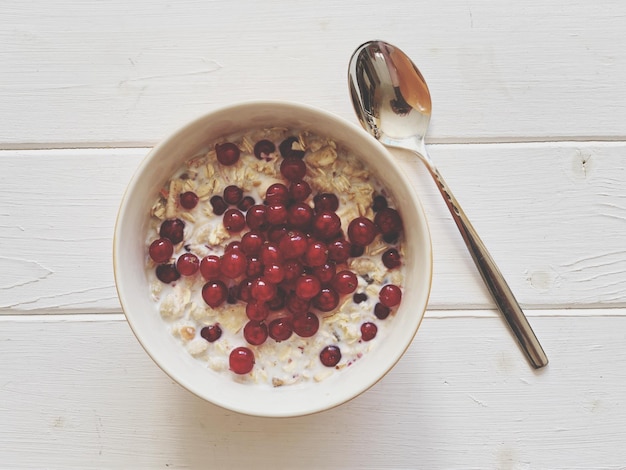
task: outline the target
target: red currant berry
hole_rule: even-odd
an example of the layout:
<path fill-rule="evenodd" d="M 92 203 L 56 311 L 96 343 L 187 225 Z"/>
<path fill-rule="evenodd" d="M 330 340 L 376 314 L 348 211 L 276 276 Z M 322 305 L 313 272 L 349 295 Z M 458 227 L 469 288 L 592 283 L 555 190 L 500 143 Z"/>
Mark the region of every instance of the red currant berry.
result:
<path fill-rule="evenodd" d="M 190 210 L 196 207 L 199 200 L 199 198 L 193 191 L 188 191 L 183 193 L 179 195 L 180 205 L 185 209 Z"/>
<path fill-rule="evenodd" d="M 322 241 L 312 240 L 308 245 L 306 251 L 304 255 L 304 260 L 307 265 L 311 267 L 318 267 L 323 265 L 326 263 L 328 256 L 328 251 L 327 247 Z"/>
<path fill-rule="evenodd" d="M 245 196 L 237 205 L 237 207 L 240 211 L 245 212 L 251 207 L 256 204 L 255 203 L 255 199 L 250 196 Z"/>
<path fill-rule="evenodd" d="M 273 203 L 267 206 L 265 215 L 267 223 L 271 225 L 277 225 L 286 224 L 287 220 L 288 213 L 286 205 L 282 203 Z"/>
<path fill-rule="evenodd" d="M 224 249 L 224 253 L 234 250 L 242 251 L 241 241 L 237 240 L 232 240 L 234 241 L 229 242 Z"/>
<path fill-rule="evenodd" d="M 228 205 L 227 204 L 222 197 L 218 195 L 215 195 L 211 197 L 210 201 L 213 211 L 214 214 L 219 216 L 220 215 L 224 214 L 224 212 L 228 209 Z"/>
<path fill-rule="evenodd" d="M 217 156 L 217 160 L 222 164 L 228 166 L 235 164 L 239 160 L 240 154 L 240 150 L 235 144 L 228 142 L 221 144 L 216 144 L 215 149 Z"/>
<path fill-rule="evenodd" d="M 284 259 L 283 254 L 278 245 L 272 242 L 264 242 L 260 250 L 260 257 L 263 265 L 278 264 L 282 264 Z"/>
<path fill-rule="evenodd" d="M 374 239 L 377 232 L 376 227 L 372 221 L 365 217 L 357 217 L 350 222 L 348 229 L 348 237 L 352 243 L 364 247 L 370 244 Z"/>
<path fill-rule="evenodd" d="M 168 261 L 171 257 L 173 253 L 173 245 L 170 239 L 164 238 L 160 238 L 153 241 L 149 248 L 149 255 L 154 262 L 159 263 L 163 263 Z"/>
<path fill-rule="evenodd" d="M 323 287 L 317 296 L 313 297 L 312 303 L 314 307 L 323 312 L 329 312 L 334 310 L 338 307 L 339 303 L 339 295 L 336 290 L 330 287 Z"/>
<path fill-rule="evenodd" d="M 379 194 L 374 197 L 373 199 L 372 208 L 374 213 L 378 212 L 383 209 L 387 209 L 388 205 L 387 199 L 383 196 Z"/>
<path fill-rule="evenodd" d="M 258 321 L 262 321 L 266 319 L 270 312 L 269 306 L 264 302 L 260 302 L 257 301 L 253 302 L 248 302 L 246 305 L 246 314 L 250 320 Z"/>
<path fill-rule="evenodd" d="M 241 247 L 242 251 L 248 255 L 255 255 L 259 253 L 264 242 L 265 241 L 263 235 L 260 231 L 252 230 L 243 235 L 241 241 Z"/>
<path fill-rule="evenodd" d="M 307 204 L 303 202 L 294 202 L 288 209 L 287 221 L 290 226 L 294 228 L 301 229 L 305 229 L 309 227 L 312 221 L 313 217 L 313 209 Z"/>
<path fill-rule="evenodd" d="M 360 328 L 362 340 L 365 341 L 369 341 L 376 337 L 377 331 L 377 327 L 374 323 L 368 322 L 362 324 Z"/>
<path fill-rule="evenodd" d="M 245 217 L 242 212 L 237 209 L 228 209 L 224 214 L 223 218 L 223 222 L 224 226 L 228 232 L 233 233 L 239 232 L 245 228 L 246 222 Z"/>
<path fill-rule="evenodd" d="M 246 214 L 246 222 L 249 228 L 253 230 L 264 230 L 267 224 L 266 219 L 266 206 L 262 205 L 254 205 L 249 208 Z"/>
<path fill-rule="evenodd" d="M 319 212 L 326 211 L 335 212 L 339 206 L 339 202 L 338 198 L 335 194 L 329 193 L 320 193 L 315 196 L 313 200 L 314 204 L 315 212 Z"/>
<path fill-rule="evenodd" d="M 401 264 L 401 258 L 398 250 L 394 248 L 390 248 L 383 253 L 382 258 L 383 264 L 389 269 L 393 269 L 399 267 Z"/>
<path fill-rule="evenodd" d="M 174 282 L 180 278 L 180 274 L 177 270 L 174 264 L 162 264 L 156 267 L 156 275 L 159 280 L 164 283 L 168 284 Z"/>
<path fill-rule="evenodd" d="M 311 337 L 318 331 L 319 327 L 319 320 L 317 316 L 311 312 L 307 312 L 294 315 L 293 320 L 293 330 L 298 336 L 303 337 Z"/>
<path fill-rule="evenodd" d="M 291 230 L 279 240 L 279 248 L 285 259 L 297 259 L 305 253 L 308 245 L 307 237 L 303 232 L 296 230 Z"/>
<path fill-rule="evenodd" d="M 313 230 L 313 234 L 317 237 L 323 240 L 329 240 L 338 235 L 341 231 L 341 221 L 339 217 L 335 212 L 329 211 L 320 211 L 314 216 L 312 224 Z"/>
<path fill-rule="evenodd" d="M 254 280 L 251 278 L 245 278 L 238 284 L 238 289 L 237 298 L 242 301 L 248 303 L 252 301 L 251 288 Z"/>
<path fill-rule="evenodd" d="M 387 307 L 393 307 L 397 305 L 401 302 L 402 294 L 401 290 L 397 285 L 389 284 L 382 287 L 379 292 L 379 299 L 380 303 Z"/>
<path fill-rule="evenodd" d="M 250 288 L 250 292 L 253 299 L 262 302 L 268 302 L 276 295 L 277 289 L 276 285 L 269 282 L 262 277 L 261 277 L 254 280 Z"/>
<path fill-rule="evenodd" d="M 340 362 L 341 358 L 341 353 L 339 347 L 332 345 L 324 347 L 320 353 L 320 360 L 324 366 L 330 367 L 334 367 Z"/>
<path fill-rule="evenodd" d="M 247 266 L 247 259 L 245 253 L 240 250 L 234 249 L 225 252 L 220 261 L 220 272 L 226 277 L 232 279 L 237 278 L 245 273 Z"/>
<path fill-rule="evenodd" d="M 285 275 L 285 270 L 283 266 L 279 264 L 269 264 L 264 267 L 263 273 L 263 277 L 269 282 L 273 284 L 278 284 L 284 279 Z"/>
<path fill-rule="evenodd" d="M 324 284 L 330 283 L 333 279 L 336 273 L 336 264 L 332 261 L 328 261 L 323 264 L 319 266 L 315 266 L 313 270 L 313 274 L 318 277 L 321 283 Z"/>
<path fill-rule="evenodd" d="M 374 305 L 374 314 L 379 320 L 383 320 L 388 317 L 391 310 L 390 308 L 385 306 L 379 302 Z"/>
<path fill-rule="evenodd" d="M 265 197 L 265 201 L 267 205 L 276 204 L 286 204 L 289 198 L 289 190 L 284 184 L 280 183 L 274 183 L 267 188 Z"/>
<path fill-rule="evenodd" d="M 231 351 L 229 358 L 229 366 L 232 371 L 237 374 L 243 375 L 249 373 L 253 369 L 255 362 L 254 354 L 249 348 L 245 347 L 237 347 Z"/>
<path fill-rule="evenodd" d="M 279 144 L 279 150 L 283 158 L 293 158 L 302 159 L 305 153 L 302 149 L 297 137 L 291 136 L 288 137 Z"/>
<path fill-rule="evenodd" d="M 206 280 L 210 280 L 219 277 L 220 273 L 220 258 L 215 255 L 208 255 L 201 260 L 200 265 L 200 270 L 201 274 Z"/>
<path fill-rule="evenodd" d="M 223 303 L 226 299 L 228 294 L 228 290 L 225 284 L 220 280 L 211 280 L 204 285 L 202 291 L 202 296 L 205 302 L 212 308 L 216 308 Z"/>
<path fill-rule="evenodd" d="M 360 245 L 352 244 L 350 248 L 350 257 L 359 257 L 363 255 L 365 251 L 365 247 Z"/>
<path fill-rule="evenodd" d="M 291 157 L 288 158 L 286 158 L 281 162 L 280 169 L 281 174 L 289 181 L 294 182 L 301 181 L 306 174 L 306 164 L 302 159 Z"/>
<path fill-rule="evenodd" d="M 305 181 L 298 181 L 300 182 L 295 182 L 290 185 L 289 190 L 289 194 L 292 199 L 298 202 L 301 202 L 307 199 L 310 194 L 311 194 L 312 190 L 309 184 Z"/>
<path fill-rule="evenodd" d="M 258 256 L 249 256 L 247 259 L 246 276 L 248 277 L 255 278 L 261 276 L 263 272 L 263 268 L 264 268 L 263 264 Z"/>
<path fill-rule="evenodd" d="M 300 298 L 304 300 L 309 300 L 313 298 L 320 293 L 321 288 L 321 284 L 318 278 L 314 275 L 304 274 L 296 280 L 295 289 L 296 295 Z"/>
<path fill-rule="evenodd" d="M 287 232 L 288 230 L 285 225 L 276 225 L 269 228 L 267 232 L 267 239 L 272 242 L 278 243 Z"/>
<path fill-rule="evenodd" d="M 223 194 L 223 198 L 226 203 L 231 205 L 235 205 L 239 203 L 243 198 L 243 190 L 235 185 L 229 185 L 224 189 Z"/>
<path fill-rule="evenodd" d="M 351 250 L 351 243 L 347 240 L 342 238 L 331 242 L 328 246 L 328 256 L 330 260 L 334 261 L 339 264 L 346 262 L 350 256 Z"/>
<path fill-rule="evenodd" d="M 248 321 L 244 327 L 243 332 L 244 337 L 247 342 L 252 345 L 258 345 L 263 344 L 266 340 L 268 336 L 268 329 L 265 323 L 260 322 L 256 321 Z"/>
<path fill-rule="evenodd" d="M 383 235 L 398 234 L 402 229 L 402 220 L 398 212 L 394 209 L 387 207 L 377 212 L 374 219 L 375 224 Z"/>
<path fill-rule="evenodd" d="M 200 265 L 200 261 L 197 256 L 191 253 L 183 253 L 177 260 L 176 264 L 176 268 L 182 276 L 191 276 L 195 274 L 198 270 Z"/>
<path fill-rule="evenodd" d="M 273 339 L 278 342 L 286 340 L 291 336 L 293 332 L 293 328 L 291 320 L 285 317 L 283 318 L 278 318 L 270 322 L 268 329 L 269 331 L 269 336 Z"/>
<path fill-rule="evenodd" d="M 272 153 L 276 151 L 276 147 L 274 143 L 268 140 L 264 139 L 257 142 L 254 147 L 254 154 L 256 158 L 260 160 L 263 159 L 269 160 Z"/>
<path fill-rule="evenodd" d="M 393 233 L 386 234 L 382 236 L 383 240 L 384 241 L 388 244 L 396 244 L 398 240 L 399 236 L 399 232 L 391 232 Z"/>
<path fill-rule="evenodd" d="M 183 221 L 179 219 L 169 219 L 164 221 L 161 225 L 159 233 L 161 238 L 168 238 L 174 246 L 179 243 L 183 240 L 184 236 L 184 229 L 185 225 Z"/>
<path fill-rule="evenodd" d="M 207 341 L 212 343 L 216 341 L 220 338 L 222 334 L 222 330 L 219 324 L 217 322 L 216 324 L 207 326 L 202 328 L 200 332 L 201 337 Z"/>
<path fill-rule="evenodd" d="M 309 300 L 304 300 L 300 298 L 293 292 L 288 294 L 285 302 L 285 306 L 288 311 L 294 314 L 299 314 L 307 312 L 309 310 L 311 303 Z"/>
<path fill-rule="evenodd" d="M 334 286 L 338 293 L 344 295 L 353 293 L 356 289 L 358 285 L 358 280 L 356 275 L 354 272 L 347 270 L 343 270 L 336 274 L 332 284 Z"/>

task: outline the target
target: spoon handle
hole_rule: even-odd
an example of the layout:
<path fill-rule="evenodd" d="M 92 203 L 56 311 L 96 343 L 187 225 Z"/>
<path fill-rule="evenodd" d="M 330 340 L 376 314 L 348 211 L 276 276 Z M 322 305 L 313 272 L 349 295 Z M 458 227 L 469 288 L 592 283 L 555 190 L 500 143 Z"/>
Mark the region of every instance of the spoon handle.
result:
<path fill-rule="evenodd" d="M 427 163 L 429 171 L 433 177 L 473 258 L 475 263 L 500 311 L 518 340 L 521 347 L 526 354 L 533 367 L 540 368 L 548 365 L 548 359 L 522 310 L 492 257 L 436 167 Z"/>

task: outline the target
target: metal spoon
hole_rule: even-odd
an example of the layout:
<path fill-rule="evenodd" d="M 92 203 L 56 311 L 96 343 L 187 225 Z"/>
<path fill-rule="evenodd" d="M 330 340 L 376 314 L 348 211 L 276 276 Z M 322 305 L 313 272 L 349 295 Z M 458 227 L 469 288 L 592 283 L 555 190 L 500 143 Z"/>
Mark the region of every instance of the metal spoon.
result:
<path fill-rule="evenodd" d="M 491 256 L 429 156 L 424 141 L 431 115 L 431 98 L 426 82 L 416 66 L 400 49 L 382 41 L 371 41 L 360 46 L 352 55 L 349 66 L 349 83 L 352 101 L 357 115 L 364 128 L 386 146 L 402 148 L 413 151 L 423 162 L 434 179 L 471 254 L 477 267 L 497 305 L 531 363 L 536 369 L 547 365 L 548 359 L 517 301 Z"/>

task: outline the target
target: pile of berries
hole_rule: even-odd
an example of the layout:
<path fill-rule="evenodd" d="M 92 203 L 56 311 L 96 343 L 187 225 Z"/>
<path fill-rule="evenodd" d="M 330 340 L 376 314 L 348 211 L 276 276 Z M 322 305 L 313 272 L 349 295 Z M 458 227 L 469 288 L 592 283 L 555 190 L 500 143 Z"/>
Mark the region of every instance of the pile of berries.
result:
<path fill-rule="evenodd" d="M 389 206 L 384 196 L 376 195 L 372 202 L 374 221 L 362 216 L 351 220 L 344 233 L 338 213 L 339 199 L 335 193 L 320 193 L 313 195 L 311 187 L 304 179 L 306 174 L 305 153 L 294 145 L 297 139 L 290 136 L 278 146 L 281 156 L 280 172 L 286 181 L 270 185 L 261 204 L 235 185 L 227 186 L 221 195 L 214 195 L 210 201 L 213 212 L 222 218 L 223 225 L 233 238 L 221 256 L 209 255 L 200 259 L 188 250 L 172 262 L 175 245 L 183 242 L 185 223 L 179 218 L 162 221 L 158 236 L 149 246 L 149 255 L 156 264 L 156 277 L 165 284 L 175 282 L 182 276 L 202 276 L 205 281 L 201 294 L 207 305 L 215 309 L 226 303 L 244 302 L 249 320 L 243 330 L 243 336 L 250 345 L 261 345 L 269 338 L 275 341 L 285 341 L 294 334 L 304 338 L 315 335 L 319 327 L 318 312 L 333 312 L 344 298 L 352 293 L 354 302 L 359 303 L 367 299 L 366 293 L 356 293 L 358 276 L 347 268 L 348 258 L 361 256 L 379 233 L 387 243 L 395 244 L 402 230 L 402 221 L 398 212 Z M 401 302 L 402 292 L 398 286 L 389 283 L 381 288 L 374 313 L 378 319 L 383 319 Z M 249 373 L 254 365 L 254 354 L 249 347 L 237 347 L 230 353 L 230 369 L 239 374 Z M 233 165 L 239 160 L 240 150 L 234 143 L 216 144 L 217 161 L 223 165 Z M 328 345 L 320 353 L 320 360 L 325 366 L 334 367 L 342 357 L 338 345 Z M 258 159 L 271 159 L 276 150 L 275 143 L 262 139 L 255 145 L 254 152 Z M 397 268 L 403 263 L 397 248 L 391 247 L 382 254 L 382 261 L 389 270 Z M 185 192 L 178 197 L 181 208 L 191 211 L 200 201 L 194 192 Z M 218 340 L 223 334 L 219 324 L 205 326 L 200 333 L 209 343 Z M 367 321 L 361 325 L 362 341 L 369 341 L 376 336 L 377 326 Z"/>

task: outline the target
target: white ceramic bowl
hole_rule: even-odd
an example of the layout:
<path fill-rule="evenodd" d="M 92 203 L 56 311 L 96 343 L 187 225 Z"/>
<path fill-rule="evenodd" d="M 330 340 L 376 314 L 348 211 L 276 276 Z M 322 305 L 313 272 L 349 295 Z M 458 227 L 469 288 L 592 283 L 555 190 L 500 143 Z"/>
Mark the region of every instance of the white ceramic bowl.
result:
<path fill-rule="evenodd" d="M 120 207 L 115 230 L 113 253 L 114 271 L 119 298 L 128 321 L 137 338 L 150 356 L 169 376 L 191 392 L 221 407 L 250 415 L 280 417 L 304 415 L 328 409 L 346 402 L 369 388 L 384 376 L 397 362 L 412 342 L 425 312 L 431 284 L 432 257 L 430 236 L 422 206 L 412 186 L 389 152 L 376 140 L 360 128 L 332 114 L 306 105 L 273 101 L 240 103 L 211 112 L 182 127 L 155 147 L 142 162 L 128 186 Z M 265 388 L 237 383 L 229 378 L 212 373 L 205 363 L 191 357 L 166 328 L 150 295 L 145 269 L 146 251 L 145 240 L 151 207 L 161 187 L 184 162 L 218 137 L 245 129 L 273 126 L 307 129 L 319 135 L 327 136 L 351 149 L 371 168 L 396 201 L 405 226 L 405 287 L 402 301 L 385 340 L 352 366 L 323 381 L 302 386 L 286 386 L 275 388 Z"/>

